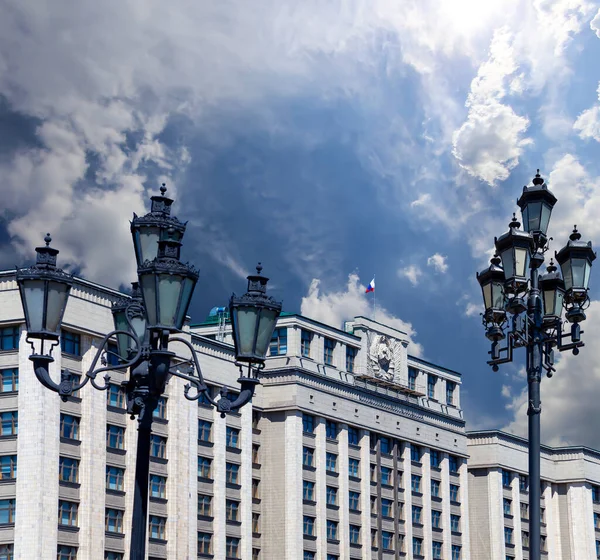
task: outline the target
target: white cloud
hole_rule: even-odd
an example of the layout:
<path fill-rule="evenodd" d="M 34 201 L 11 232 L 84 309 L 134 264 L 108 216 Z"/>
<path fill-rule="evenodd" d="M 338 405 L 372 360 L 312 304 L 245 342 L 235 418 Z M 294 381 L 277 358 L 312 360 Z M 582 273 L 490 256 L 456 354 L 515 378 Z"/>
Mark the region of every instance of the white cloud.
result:
<path fill-rule="evenodd" d="M 551 379 L 543 378 L 541 386 L 541 398 L 542 406 L 541 425 L 542 441 L 554 445 L 587 445 L 597 449 L 600 445 L 600 434 L 597 429 L 600 418 L 600 411 L 597 404 L 600 397 L 600 361 L 598 357 L 598 350 L 594 344 L 600 335 L 600 301 L 594 301 L 586 312 L 588 319 L 581 325 L 585 332 L 582 338 L 586 344 L 577 357 L 570 352 L 562 353 L 556 365 L 556 372 Z M 523 380 L 522 391 L 512 397 L 506 408 L 513 411 L 513 418 L 504 429 L 522 436 L 527 435 L 527 397 L 526 380 Z"/>
<path fill-rule="evenodd" d="M 573 129 L 579 132 L 580 139 L 593 139 L 600 142 L 600 105 L 596 105 L 588 109 L 583 111 L 578 117 L 573 126 Z M 597 89 L 599 99 L 600 101 L 600 83 Z"/>
<path fill-rule="evenodd" d="M 365 293 L 366 287 L 361 284 L 358 275 L 353 273 L 349 275 L 347 284 L 342 290 L 325 292 L 321 291 L 321 281 L 317 279 L 312 279 L 307 295 L 301 300 L 301 314 L 337 328 L 342 328 L 344 320 L 350 320 L 357 316 L 373 317 L 373 311 L 370 299 Z M 418 343 L 414 342 L 415 332 L 411 324 L 406 322 L 390 313 L 387 309 L 377 306 L 376 311 L 376 320 L 406 333 L 411 341 L 408 350 L 411 355 L 421 356 L 423 352 L 422 346 Z"/>
<path fill-rule="evenodd" d="M 599 9 L 595 16 L 591 21 L 590 24 L 590 28 L 594 31 L 598 38 L 600 38 L 600 9 Z"/>
<path fill-rule="evenodd" d="M 502 385 L 501 393 L 503 397 L 507 398 L 511 398 L 511 387 L 508 385 Z"/>
<path fill-rule="evenodd" d="M 510 80 L 518 68 L 513 49 L 513 36 L 505 27 L 496 31 L 491 43 L 489 59 L 480 66 L 477 76 L 473 80 L 466 104 L 469 110 L 467 119 L 459 129 L 455 131 L 453 138 L 453 153 L 460 165 L 472 175 L 492 185 L 507 178 L 512 168 L 516 167 L 523 148 L 532 141 L 524 136 L 530 121 L 525 117 L 517 115 L 510 106 L 501 102 L 516 77 Z"/>
<path fill-rule="evenodd" d="M 423 275 L 422 270 L 418 266 L 414 265 L 410 265 L 404 268 L 400 268 L 398 271 L 398 276 L 402 278 L 407 278 L 411 283 L 414 287 L 418 284 L 419 278 Z"/>
<path fill-rule="evenodd" d="M 479 315 L 482 313 L 482 304 L 476 304 L 472 302 L 468 302 L 465 308 L 465 314 L 467 317 L 471 317 Z"/>
<path fill-rule="evenodd" d="M 447 272 L 448 268 L 447 260 L 447 256 L 444 256 L 438 253 L 436 253 L 427 259 L 427 265 L 431 267 L 436 271 L 443 274 Z"/>

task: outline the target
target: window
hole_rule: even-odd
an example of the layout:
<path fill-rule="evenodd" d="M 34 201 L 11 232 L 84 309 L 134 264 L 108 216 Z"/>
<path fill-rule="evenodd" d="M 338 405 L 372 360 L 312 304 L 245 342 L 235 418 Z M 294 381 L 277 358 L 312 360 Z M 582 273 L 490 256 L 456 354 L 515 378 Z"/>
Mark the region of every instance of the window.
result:
<path fill-rule="evenodd" d="M 301 332 L 301 357 L 310 357 L 310 349 L 312 338 L 312 333 L 306 330 L 302 329 Z"/>
<path fill-rule="evenodd" d="M 355 360 L 357 353 L 357 348 L 349 346 L 346 346 L 346 371 L 352 373 L 354 372 L 355 364 Z"/>
<path fill-rule="evenodd" d="M 415 445 L 411 445 L 411 461 L 415 462 L 420 463 L 421 458 L 421 454 L 420 449 L 419 447 Z"/>
<path fill-rule="evenodd" d="M 450 523 L 451 531 L 454 532 L 460 532 L 460 516 L 455 514 L 451 514 L 450 519 Z"/>
<path fill-rule="evenodd" d="M 260 464 L 260 445 L 256 444 L 253 444 L 252 449 L 252 463 L 256 465 Z"/>
<path fill-rule="evenodd" d="M 303 428 L 303 432 L 309 434 L 314 434 L 315 424 L 315 420 L 314 416 L 303 414 L 302 419 Z"/>
<path fill-rule="evenodd" d="M 421 538 L 413 537 L 413 555 L 416 556 L 422 556 L 422 547 L 423 541 Z"/>
<path fill-rule="evenodd" d="M 287 352 L 287 328 L 276 328 L 273 332 L 269 348 L 270 352 L 268 353 L 272 356 L 285 355 Z"/>
<path fill-rule="evenodd" d="M 454 405 L 454 401 L 455 383 L 450 381 L 446 381 L 446 402 L 447 404 L 452 406 Z"/>
<path fill-rule="evenodd" d="M 540 509 L 540 521 L 543 525 L 545 522 L 545 509 L 546 508 L 542 507 Z M 599 527 L 597 528 L 600 528 L 600 524 L 599 522 Z M 599 518 L 600 520 L 600 516 L 599 514 Z"/>
<path fill-rule="evenodd" d="M 511 486 L 512 474 L 511 472 L 503 469 L 502 472 L 502 485 L 505 487 L 509 487 Z"/>
<path fill-rule="evenodd" d="M 238 484 L 239 471 L 240 465 L 231 463 L 226 463 L 226 483 L 231 484 Z"/>
<path fill-rule="evenodd" d="M 233 537 L 226 537 L 226 559 L 235 559 L 239 558 L 239 549 L 240 539 Z"/>
<path fill-rule="evenodd" d="M 260 534 L 260 514 L 258 513 L 253 512 L 252 515 L 252 532 L 255 534 Z"/>
<path fill-rule="evenodd" d="M 381 498 L 381 515 L 384 517 L 393 517 L 393 500 L 385 498 Z"/>
<path fill-rule="evenodd" d="M 105 529 L 107 532 L 118 533 L 123 533 L 123 511 L 118 509 L 106 508 L 105 513 Z"/>
<path fill-rule="evenodd" d="M 166 454 L 167 438 L 165 437 L 152 434 L 150 444 L 151 442 L 150 456 L 155 458 L 166 459 Z"/>
<path fill-rule="evenodd" d="M 432 527 L 435 528 L 440 528 L 441 514 L 441 512 L 437 510 L 433 510 L 431 511 L 432 519 Z"/>
<path fill-rule="evenodd" d="M 337 504 L 337 495 L 338 489 L 334 487 L 330 486 L 326 486 L 326 504 L 329 505 L 336 506 Z"/>
<path fill-rule="evenodd" d="M 73 355 L 77 356 L 81 356 L 81 343 L 80 345 L 81 338 L 79 334 L 64 330 L 61 330 L 61 348 L 62 352 Z"/>
<path fill-rule="evenodd" d="M 123 427 L 108 424 L 107 426 L 106 433 L 107 447 L 114 449 L 124 449 L 124 436 L 125 428 Z"/>
<path fill-rule="evenodd" d="M 326 528 L 327 534 L 327 539 L 330 540 L 337 540 L 338 529 L 338 525 L 337 521 L 327 520 Z"/>
<path fill-rule="evenodd" d="M 154 498 L 165 499 L 166 497 L 166 477 L 161 476 L 152 474 L 149 478 L 150 496 Z"/>
<path fill-rule="evenodd" d="M 459 502 L 459 487 L 458 485 L 450 484 L 450 501 L 453 502 Z"/>
<path fill-rule="evenodd" d="M 59 500 L 59 525 L 75 527 L 77 526 L 78 504 L 73 502 Z"/>
<path fill-rule="evenodd" d="M 260 499 L 260 480 L 252 478 L 252 498 L 258 500 Z"/>
<path fill-rule="evenodd" d="M 198 399 L 198 405 L 201 407 L 212 407 L 212 405 L 209 399 L 209 395 L 211 394 L 211 387 L 209 386 L 206 391 L 201 392 L 200 395 Z"/>
<path fill-rule="evenodd" d="M 1 436 L 10 436 L 18 434 L 18 411 L 10 411 L 1 413 L 0 417 L 1 421 Z"/>
<path fill-rule="evenodd" d="M 303 500 L 310 501 L 314 501 L 314 493 L 315 483 L 310 481 L 303 481 Z"/>
<path fill-rule="evenodd" d="M 8 369 L 0 370 L 0 392 L 5 393 L 18 391 L 18 384 L 19 380 L 18 369 L 14 368 Z M 3 558 L 0 555 L 0 560 Z"/>
<path fill-rule="evenodd" d="M 416 389 L 416 383 L 418 372 L 415 368 L 409 367 L 408 370 L 408 386 L 410 390 L 415 391 Z"/>
<path fill-rule="evenodd" d="M 391 453 L 391 442 L 389 438 L 381 436 L 379 439 L 380 447 L 380 452 L 388 454 Z"/>
<path fill-rule="evenodd" d="M 348 443 L 351 445 L 359 445 L 360 441 L 360 434 L 359 429 L 351 426 L 349 427 L 348 428 Z"/>
<path fill-rule="evenodd" d="M 107 551 L 105 553 L 104 559 L 107 560 L 123 560 L 124 557 L 122 553 Z M 2 558 L 0 555 L 0 560 L 2 560 Z"/>
<path fill-rule="evenodd" d="M 313 517 L 308 516 L 304 516 L 303 521 L 303 534 L 306 536 L 313 536 L 314 532 L 315 518 Z"/>
<path fill-rule="evenodd" d="M 461 546 L 457 545 L 452 545 L 451 552 L 451 560 L 461 560 Z"/>
<path fill-rule="evenodd" d="M 429 399 L 435 399 L 435 393 L 436 377 L 432 375 L 429 374 L 427 377 L 427 395 Z"/>
<path fill-rule="evenodd" d="M 422 508 L 422 507 L 413 505 L 412 508 L 412 520 L 413 524 L 421 524 Z"/>
<path fill-rule="evenodd" d="M 529 548 L 529 532 L 525 531 L 522 531 L 522 547 L 525 548 Z"/>
<path fill-rule="evenodd" d="M 358 492 L 353 491 L 349 491 L 349 509 L 352 511 L 359 512 L 360 510 L 360 493 Z"/>
<path fill-rule="evenodd" d="M 212 554 L 212 534 L 204 532 L 198 532 L 198 553 L 208 555 Z"/>
<path fill-rule="evenodd" d="M 431 483 L 431 496 L 434 497 L 439 497 L 440 493 L 440 482 L 437 480 L 433 480 L 432 478 Z"/>
<path fill-rule="evenodd" d="M 594 485 L 592 485 L 592 499 L 594 503 L 600 503 L 600 486 Z"/>
<path fill-rule="evenodd" d="M 600 528 L 600 514 L 594 512 L 593 516 L 594 518 L 594 528 L 596 528 L 596 529 Z"/>
<path fill-rule="evenodd" d="M 393 533 L 386 531 L 382 531 L 382 547 L 384 550 L 393 551 L 394 535 Z"/>
<path fill-rule="evenodd" d="M 381 469 L 381 484 L 384 485 L 392 485 L 392 469 L 388 467 L 382 466 Z"/>
<path fill-rule="evenodd" d="M 76 560 L 77 556 L 77 548 L 69 546 L 62 545 L 58 545 L 57 550 L 57 560 Z"/>
<path fill-rule="evenodd" d="M 442 558 L 442 544 L 441 542 L 433 541 L 432 544 L 432 557 L 434 560 L 438 560 Z"/>
<path fill-rule="evenodd" d="M 239 448 L 239 436 L 240 430 L 230 427 L 226 427 L 226 446 L 232 448 Z"/>
<path fill-rule="evenodd" d="M 306 467 L 313 467 L 314 457 L 314 449 L 306 447 L 303 447 L 303 466 Z"/>
<path fill-rule="evenodd" d="M 332 554 L 327 554 L 327 560 L 339 560 L 339 556 Z"/>
<path fill-rule="evenodd" d="M 419 475 L 412 474 L 411 477 L 411 491 L 416 493 L 420 493 L 421 491 L 421 476 Z"/>
<path fill-rule="evenodd" d="M 439 468 L 440 464 L 440 455 L 439 451 L 435 450 L 430 450 L 430 466 L 434 468 Z"/>
<path fill-rule="evenodd" d="M 360 476 L 359 471 L 360 463 L 359 459 L 354 458 L 350 458 L 349 461 L 349 476 L 359 478 Z"/>
<path fill-rule="evenodd" d="M 335 346 L 335 341 L 328 338 L 324 338 L 324 356 L 323 360 L 326 365 L 333 365 L 333 353 Z"/>
<path fill-rule="evenodd" d="M 0 525 L 15 524 L 15 499 L 6 499 L 4 500 L 0 500 Z"/>
<path fill-rule="evenodd" d="M 505 516 L 511 515 L 511 500 L 506 498 L 503 498 L 503 512 Z"/>
<path fill-rule="evenodd" d="M 5 351 L 10 350 L 18 350 L 19 346 L 19 339 L 20 335 L 18 326 L 11 326 L 7 327 L 0 328 L 0 349 Z"/>
<path fill-rule="evenodd" d="M 303 554 L 303 560 L 315 560 L 316 556 L 316 553 L 311 551 L 304 551 Z"/>
<path fill-rule="evenodd" d="M 396 477 L 398 486 L 399 489 L 403 489 L 403 485 L 402 481 L 403 477 L 403 472 L 401 471 L 397 471 Z"/>
<path fill-rule="evenodd" d="M 159 397 L 157 404 L 157 406 L 153 412 L 153 418 L 164 419 L 162 420 L 166 419 L 166 413 L 167 399 L 164 397 Z"/>
<path fill-rule="evenodd" d="M 212 496 L 202 494 L 198 494 L 198 516 L 207 517 L 212 517 Z"/>
<path fill-rule="evenodd" d="M 371 514 L 373 515 L 377 515 L 377 497 L 372 495 L 370 496 L 371 510 Z"/>
<path fill-rule="evenodd" d="M 521 492 L 528 492 L 528 479 L 527 475 L 519 474 L 519 488 Z"/>
<path fill-rule="evenodd" d="M 80 419 L 77 417 L 66 414 L 61 413 L 60 418 L 60 436 L 69 439 L 78 440 Z"/>
<path fill-rule="evenodd" d="M 59 480 L 65 482 L 74 483 L 78 483 L 78 475 L 79 461 L 75 459 L 60 457 L 59 460 Z"/>
<path fill-rule="evenodd" d="M 520 513 L 521 519 L 526 520 L 530 519 L 529 518 L 529 506 L 527 503 L 521 502 L 520 505 Z"/>
<path fill-rule="evenodd" d="M 204 478 L 206 479 L 211 478 L 211 468 L 212 460 L 208 458 L 199 456 L 198 459 L 198 478 Z"/>
<path fill-rule="evenodd" d="M 0 480 L 4 480 L 15 479 L 17 474 L 17 455 L 8 455 L 6 456 L 0 456 Z"/>
<path fill-rule="evenodd" d="M 109 343 L 107 349 L 106 356 L 105 354 L 107 364 L 113 366 L 118 367 L 121 363 L 121 361 L 118 352 L 118 346 L 113 343 Z"/>
<path fill-rule="evenodd" d="M 165 527 L 166 529 L 166 519 L 162 517 L 151 515 L 149 517 L 149 537 L 155 539 L 165 540 L 166 534 Z"/>
<path fill-rule="evenodd" d="M 546 544 L 547 540 L 546 536 L 542 535 L 540 537 L 540 550 L 541 552 L 545 552 L 547 551 L 547 547 Z"/>
<path fill-rule="evenodd" d="M 350 525 L 349 528 L 349 536 L 350 544 L 359 545 L 360 543 L 360 527 L 355 525 Z"/>
<path fill-rule="evenodd" d="M 117 408 L 125 408 L 126 401 L 126 397 L 124 389 L 120 386 L 116 384 L 110 383 L 107 393 L 107 405 Z"/>
<path fill-rule="evenodd" d="M 326 420 L 326 437 L 327 439 L 336 440 L 338 435 L 338 426 L 336 422 L 328 420 Z"/>
<path fill-rule="evenodd" d="M 378 548 L 378 533 L 377 529 L 371 529 L 371 547 L 375 549 Z"/>
<path fill-rule="evenodd" d="M 198 442 L 211 442 L 212 423 L 208 421 L 204 420 L 198 420 Z"/>
<path fill-rule="evenodd" d="M 239 515 L 239 508 L 240 502 L 233 500 L 226 500 L 226 517 L 227 521 L 232 522 L 237 522 Z"/>
<path fill-rule="evenodd" d="M 337 455 L 332 453 L 326 453 L 326 471 L 334 473 L 337 472 Z"/>
<path fill-rule="evenodd" d="M 14 560 L 14 549 L 13 544 L 1 544 L 0 547 L 0 560 Z"/>
<path fill-rule="evenodd" d="M 124 487 L 124 469 L 118 467 L 106 466 L 106 488 L 109 490 L 119 491 L 123 491 Z"/>
<path fill-rule="evenodd" d="M 449 469 L 450 473 L 457 474 L 459 469 L 459 458 L 453 455 L 449 455 Z"/>
<path fill-rule="evenodd" d="M 513 529 L 508 527 L 504 527 L 504 533 L 505 543 L 508 544 L 513 544 Z"/>

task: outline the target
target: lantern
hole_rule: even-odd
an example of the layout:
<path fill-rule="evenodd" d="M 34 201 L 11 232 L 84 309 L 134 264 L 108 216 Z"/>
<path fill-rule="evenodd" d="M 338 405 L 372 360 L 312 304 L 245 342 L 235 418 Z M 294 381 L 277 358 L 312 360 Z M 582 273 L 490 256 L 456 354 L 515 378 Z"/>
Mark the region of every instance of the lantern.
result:
<path fill-rule="evenodd" d="M 24 310 L 28 337 L 46 340 L 58 340 L 60 335 L 62 321 L 72 283 L 72 276 L 56 268 L 56 259 L 59 251 L 50 247 L 51 238 L 48 233 L 44 239 L 46 246 L 36 248 L 37 257 L 35 265 L 24 269 L 18 269 L 16 277 Z"/>
<path fill-rule="evenodd" d="M 521 209 L 523 222 L 523 229 L 532 234 L 536 242 L 536 247 L 543 247 L 546 242 L 547 231 L 552 210 L 557 201 L 556 197 L 549 190 L 540 175 L 538 168 L 537 173 L 532 182 L 534 186 L 527 186 L 523 187 L 523 192 L 517 203 Z"/>
<path fill-rule="evenodd" d="M 517 294 L 527 288 L 527 275 L 531 254 L 534 248 L 534 242 L 533 237 L 530 233 L 520 230 L 520 224 L 513 213 L 513 218 L 509 226 L 509 231 L 500 237 L 495 239 L 495 247 L 502 260 L 505 278 L 505 289 L 507 293 Z"/>
<path fill-rule="evenodd" d="M 229 305 L 237 361 L 260 364 L 264 363 L 267 351 L 277 320 L 282 308 L 281 303 L 266 295 L 267 278 L 261 275 L 262 267 L 260 262 L 256 268 L 257 274 L 248 276 L 248 292 L 239 298 L 232 294 Z"/>
<path fill-rule="evenodd" d="M 132 293 L 130 298 L 122 298 L 112 304 L 112 310 L 115 330 L 133 332 L 138 338 L 141 344 L 144 340 L 146 328 L 146 323 L 142 297 L 140 292 L 138 282 L 132 283 Z M 127 361 L 134 345 L 134 339 L 123 334 L 117 334 L 117 341 L 118 353 L 121 361 Z"/>
<path fill-rule="evenodd" d="M 539 285 L 543 301 L 544 309 L 544 323 L 549 324 L 553 324 L 561 317 L 563 304 L 564 292 L 564 282 L 552 260 L 547 268 L 547 273 L 539 278 Z"/>
<path fill-rule="evenodd" d="M 484 317 L 486 322 L 490 324 L 486 336 L 492 340 L 501 340 L 504 336 L 502 326 L 506 319 L 506 312 L 504 308 L 504 285 L 505 281 L 504 272 L 500 265 L 501 260 L 498 255 L 494 255 L 488 268 L 484 269 L 481 273 L 477 273 L 477 279 L 481 287 L 482 291 L 485 309 Z"/>

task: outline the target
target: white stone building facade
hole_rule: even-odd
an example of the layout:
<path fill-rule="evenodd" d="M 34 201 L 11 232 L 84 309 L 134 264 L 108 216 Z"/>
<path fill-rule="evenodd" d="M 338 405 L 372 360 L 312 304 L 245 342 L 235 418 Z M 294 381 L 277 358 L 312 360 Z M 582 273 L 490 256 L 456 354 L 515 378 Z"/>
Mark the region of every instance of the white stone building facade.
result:
<path fill-rule="evenodd" d="M 281 316 L 265 371 L 252 404 L 224 418 L 203 403 L 186 400 L 180 379 L 171 378 L 153 424 L 149 517 L 149 559 L 241 558 L 245 560 L 438 559 L 469 560 L 467 441 L 460 403 L 461 375 L 410 356 L 406 334 L 358 316 L 342 331 L 297 315 Z M 38 382 L 33 373 L 14 272 L 0 273 L 0 413 L 3 419 L 0 440 L 0 559 L 120 560 L 128 557 L 135 465 L 136 421 L 127 418 L 121 384 L 127 372 L 114 371 L 109 392 L 99 392 L 88 385 L 65 402 Z M 62 369 L 84 377 L 103 335 L 112 329 L 111 303 L 123 294 L 77 278 L 72 289 L 63 324 L 62 348 L 55 349 L 51 373 L 57 380 Z M 210 321 L 186 328 L 208 384 L 236 390 L 238 374 L 228 333 Z M 185 356 L 185 346 L 172 348 Z"/>
<path fill-rule="evenodd" d="M 468 432 L 469 512 L 471 523 L 470 546 L 472 560 L 524 560 L 528 559 L 530 511 L 528 505 L 528 452 L 526 440 L 500 431 Z M 549 560 L 575 560 L 600 558 L 600 452 L 584 447 L 554 448 L 542 445 L 541 466 L 541 514 L 542 555 Z"/>

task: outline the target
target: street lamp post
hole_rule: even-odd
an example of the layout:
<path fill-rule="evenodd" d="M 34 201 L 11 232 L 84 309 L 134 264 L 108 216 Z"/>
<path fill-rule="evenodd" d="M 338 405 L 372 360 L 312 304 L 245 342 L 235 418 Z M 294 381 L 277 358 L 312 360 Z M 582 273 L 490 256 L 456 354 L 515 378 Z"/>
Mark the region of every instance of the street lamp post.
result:
<path fill-rule="evenodd" d="M 551 213 L 557 199 L 548 189 L 538 171 L 531 186 L 525 186 L 517 203 L 521 209 L 524 231 L 514 214 L 507 233 L 495 239 L 496 254 L 492 259 L 489 267 L 476 275 L 482 289 L 485 308 L 483 319 L 487 337 L 491 342 L 491 358 L 488 362 L 494 371 L 498 371 L 498 365 L 513 361 L 513 350 L 525 346 L 528 389 L 529 482 L 530 535 L 529 554 L 530 560 L 540 560 L 541 539 L 540 530 L 540 417 L 541 411 L 540 386 L 543 370 L 550 379 L 554 371 L 554 348 L 561 351 L 571 350 L 577 356 L 582 345 L 580 323 L 586 319 L 585 310 L 589 303 L 588 288 L 592 262 L 596 257 L 590 242 L 582 242 L 576 225 L 567 244 L 554 255 L 562 271 L 562 277 L 551 259 L 546 274 L 540 275 L 539 270 L 548 249 L 547 231 Z M 563 307 L 566 311 L 565 317 L 571 328 L 563 331 L 565 323 L 561 317 Z M 505 340 L 505 346 L 499 346 Z"/>
<path fill-rule="evenodd" d="M 49 234 L 45 237 L 46 246 L 36 248 L 37 258 L 34 266 L 17 270 L 17 281 L 25 314 L 28 342 L 33 350 L 30 356 L 36 377 L 47 388 L 57 393 L 65 400 L 88 383 L 98 390 L 108 390 L 110 381 L 108 373 L 103 376 L 104 383 L 97 382 L 98 375 L 116 369 L 129 368 L 129 379 L 123 383 L 127 398 L 127 412 L 138 419 L 138 434 L 130 554 L 130 560 L 144 560 L 146 551 L 148 490 L 152 416 L 169 378 L 174 375 L 185 380 L 184 396 L 192 402 L 202 397 L 216 407 L 223 417 L 229 411 L 236 411 L 250 401 L 259 382 L 257 377 L 264 364 L 267 348 L 282 307 L 281 303 L 266 295 L 267 278 L 261 275 L 262 267 L 259 262 L 256 274 L 248 276 L 248 292 L 241 297 L 231 296 L 230 307 L 236 362 L 241 374 L 239 395 L 233 400 L 226 387 L 220 390 L 220 398 L 214 400 L 205 382 L 193 346 L 184 338 L 171 336 L 181 331 L 199 274 L 193 267 L 180 261 L 181 242 L 187 225 L 170 215 L 173 200 L 165 196 L 166 189 L 163 184 L 160 195 L 152 196 L 151 212 L 143 217 L 134 216 L 131 227 L 138 269 L 138 282 L 134 282 L 131 296 L 115 302 L 112 309 L 115 329 L 104 337 L 82 382 L 74 383 L 68 371 L 61 372 L 61 380 L 58 384 L 50 377 L 49 364 L 54 361 L 52 351 L 60 342 L 61 324 L 73 279 L 71 275 L 57 268 L 56 261 L 59 251 L 51 247 Z M 181 358 L 168 348 L 171 342 L 183 343 L 191 352 L 191 359 Z M 110 351 L 108 344 L 115 338 L 117 343 L 117 353 Z M 119 359 L 115 366 L 106 359 L 111 355 Z"/>

